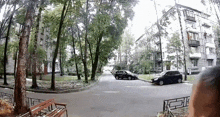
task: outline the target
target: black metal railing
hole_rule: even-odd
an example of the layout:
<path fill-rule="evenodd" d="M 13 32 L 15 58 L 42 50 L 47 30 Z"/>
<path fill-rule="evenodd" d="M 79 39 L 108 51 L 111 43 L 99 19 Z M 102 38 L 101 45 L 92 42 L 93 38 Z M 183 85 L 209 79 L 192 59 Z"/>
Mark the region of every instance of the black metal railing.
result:
<path fill-rule="evenodd" d="M 194 47 L 200 46 L 200 41 L 196 40 L 189 40 L 188 42 L 189 46 Z"/>
<path fill-rule="evenodd" d="M 10 103 L 14 105 L 14 98 L 13 94 L 3 93 L 5 92 L 0 92 L 0 99 L 3 99 Z M 29 107 L 33 106 L 42 102 L 46 100 L 42 99 L 40 99 L 28 97 L 26 97 L 26 102 Z"/>
<path fill-rule="evenodd" d="M 13 94 L 3 93 L 5 92 L 0 92 L 0 99 L 3 99 L 12 104 L 14 104 L 14 98 Z"/>
<path fill-rule="evenodd" d="M 26 100 L 27 105 L 30 107 L 38 104 L 46 100 L 34 98 L 27 97 Z"/>
<path fill-rule="evenodd" d="M 187 14 L 186 19 L 187 20 L 191 21 L 196 22 L 196 21 L 195 17 L 189 16 Z"/>
<path fill-rule="evenodd" d="M 188 97 L 184 97 L 171 99 L 164 100 L 163 105 L 163 111 L 167 111 L 176 109 L 186 107 L 188 106 L 190 98 L 190 96 L 186 96 Z"/>

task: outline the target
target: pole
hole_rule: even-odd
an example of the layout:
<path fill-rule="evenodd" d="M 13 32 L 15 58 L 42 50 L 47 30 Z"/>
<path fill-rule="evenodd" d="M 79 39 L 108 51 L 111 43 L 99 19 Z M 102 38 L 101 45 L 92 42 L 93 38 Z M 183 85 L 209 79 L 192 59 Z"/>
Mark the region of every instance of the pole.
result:
<path fill-rule="evenodd" d="M 161 69 L 163 73 L 163 64 L 162 53 L 162 49 L 161 36 L 161 31 L 159 25 L 158 19 L 158 15 L 157 11 L 156 4 L 155 0 L 154 1 L 154 5 L 156 13 L 157 19 L 157 26 L 159 33 L 159 39 L 160 51 L 161 65 Z"/>
<path fill-rule="evenodd" d="M 187 71 L 186 66 L 185 53 L 185 44 L 183 35 L 182 26 L 180 14 L 180 12 L 176 3 L 176 0 L 175 1 L 175 5 L 177 9 L 177 12 L 180 26 L 181 33 L 183 46 L 184 52 L 183 50 L 184 56 L 183 60 L 184 58 L 184 72 L 185 70 L 184 74 L 184 78 L 186 82 L 187 78 Z"/>

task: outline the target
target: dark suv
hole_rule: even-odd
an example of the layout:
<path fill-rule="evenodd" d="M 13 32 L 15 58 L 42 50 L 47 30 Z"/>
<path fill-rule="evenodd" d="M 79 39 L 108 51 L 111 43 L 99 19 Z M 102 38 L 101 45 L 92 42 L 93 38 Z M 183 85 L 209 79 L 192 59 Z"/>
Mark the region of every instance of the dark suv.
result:
<path fill-rule="evenodd" d="M 138 79 L 138 76 L 136 74 L 129 72 L 131 71 L 125 70 L 118 70 L 120 71 L 116 71 L 116 73 L 114 75 L 116 79 L 116 80 L 121 79 L 127 78 L 129 80 L 133 80 Z"/>
<path fill-rule="evenodd" d="M 156 83 L 157 84 L 162 85 L 166 83 L 176 83 L 174 82 L 181 83 L 182 81 L 182 76 L 179 71 L 166 71 L 162 72 L 153 79 L 151 79 L 152 81 L 152 83 Z"/>

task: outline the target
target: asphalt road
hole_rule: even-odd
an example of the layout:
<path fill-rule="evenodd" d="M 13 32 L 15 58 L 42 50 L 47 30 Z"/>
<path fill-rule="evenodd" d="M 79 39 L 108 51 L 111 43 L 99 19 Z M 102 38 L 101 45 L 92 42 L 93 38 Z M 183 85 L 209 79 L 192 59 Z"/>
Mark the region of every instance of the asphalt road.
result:
<path fill-rule="evenodd" d="M 67 106 L 69 117 L 149 117 L 156 116 L 157 112 L 161 112 L 163 107 L 163 100 L 165 99 L 176 98 L 180 97 L 189 96 L 191 92 L 192 85 L 187 83 L 176 84 L 164 85 L 163 86 L 153 85 L 151 83 L 145 82 L 138 80 L 117 80 L 109 73 L 104 73 L 100 78 L 100 82 L 95 86 L 87 90 L 80 92 L 69 93 L 61 94 L 45 94 L 28 92 L 27 96 L 35 98 L 46 99 L 55 98 L 56 101 L 62 103 L 67 103 Z M 4 92 L 13 93 L 13 91 L 8 89 L 0 89 L 0 90 Z"/>

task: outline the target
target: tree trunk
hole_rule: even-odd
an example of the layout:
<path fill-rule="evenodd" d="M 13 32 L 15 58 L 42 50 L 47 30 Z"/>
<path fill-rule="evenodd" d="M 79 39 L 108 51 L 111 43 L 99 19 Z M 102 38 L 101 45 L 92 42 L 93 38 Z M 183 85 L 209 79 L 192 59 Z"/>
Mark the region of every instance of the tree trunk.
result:
<path fill-rule="evenodd" d="M 62 63 L 62 59 L 61 48 L 63 47 L 60 47 L 60 51 L 59 55 L 60 55 L 59 59 L 60 65 L 60 76 L 63 76 L 63 72 Z"/>
<path fill-rule="evenodd" d="M 61 31 L 64 19 L 65 19 L 65 13 L 64 13 L 66 9 L 67 0 L 65 0 L 65 1 L 62 12 L 61 16 L 61 20 L 60 21 L 58 33 L 57 38 L 56 47 L 54 52 L 54 56 L 52 62 L 52 72 L 51 85 L 51 89 L 54 90 L 55 90 L 55 64 L 58 52 L 59 45 L 61 33 Z"/>
<path fill-rule="evenodd" d="M 186 50 L 185 52 L 186 48 L 185 50 L 185 44 L 183 34 L 182 25 L 181 21 L 181 17 L 180 14 L 181 16 L 178 6 L 176 4 L 176 0 L 175 2 L 175 6 L 177 7 L 177 11 L 179 22 L 181 34 L 183 47 L 184 51 L 183 49 L 183 57 L 184 61 L 183 59 L 184 63 L 184 76 L 185 74 L 184 78 L 185 82 L 187 79 L 187 73 L 186 60 Z"/>
<path fill-rule="evenodd" d="M 73 35 L 73 29 L 72 32 L 72 36 L 73 46 L 73 50 L 75 63 L 76 71 L 78 80 L 81 80 L 81 78 L 79 73 L 77 61 L 75 47 L 75 39 Z M 72 29 L 72 28 L 71 27 L 71 29 Z"/>
<path fill-rule="evenodd" d="M 83 63 L 84 69 L 85 79 L 85 83 L 88 83 L 88 76 L 87 61 L 87 45 L 88 31 L 88 14 L 89 0 L 86 0 L 86 11 L 85 26 L 86 28 L 85 41 L 84 56 Z"/>
<path fill-rule="evenodd" d="M 96 47 L 95 59 L 93 64 L 92 65 L 92 71 L 91 80 L 94 81 L 95 80 L 95 76 L 98 64 L 99 57 L 100 51 L 99 53 L 100 49 L 100 45 L 102 38 L 104 32 L 102 32 L 99 36 L 99 37 Z"/>
<path fill-rule="evenodd" d="M 32 84 L 31 88 L 36 88 L 38 87 L 37 82 L 37 70 L 36 72 L 37 64 L 37 52 L 38 40 L 39 30 L 40 26 L 39 28 L 41 18 L 42 6 L 44 4 L 44 0 L 41 0 L 41 4 L 39 10 L 39 11 L 36 22 L 36 29 L 34 41 L 34 48 L 33 55 L 32 70 Z"/>
<path fill-rule="evenodd" d="M 16 2 L 15 1 L 13 12 L 10 18 L 7 32 L 5 44 L 4 55 L 4 83 L 2 84 L 7 85 L 8 85 L 7 80 L 7 75 L 6 77 L 7 71 L 6 72 L 7 58 L 7 50 L 9 38 L 11 25 L 12 24 L 12 20 L 16 6 Z"/>
<path fill-rule="evenodd" d="M 16 67 L 17 61 L 17 57 L 18 49 L 15 54 L 15 58 L 14 67 L 14 78 L 16 78 Z"/>
<path fill-rule="evenodd" d="M 30 33 L 32 25 L 33 16 L 32 16 L 34 13 L 35 12 L 33 7 L 34 7 L 35 0 L 30 0 L 27 10 L 25 21 L 25 26 L 22 32 L 22 36 L 20 37 L 19 48 L 18 62 L 17 69 L 17 76 L 15 80 L 14 98 L 15 106 L 14 110 L 16 114 L 21 114 L 27 112 L 28 108 L 26 101 L 26 65 L 27 61 L 26 59 L 26 55 L 28 51 L 27 45 L 27 41 L 29 40 Z"/>

